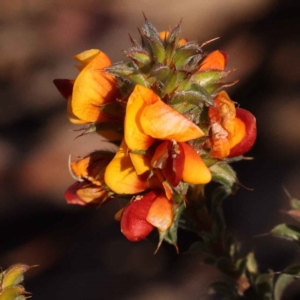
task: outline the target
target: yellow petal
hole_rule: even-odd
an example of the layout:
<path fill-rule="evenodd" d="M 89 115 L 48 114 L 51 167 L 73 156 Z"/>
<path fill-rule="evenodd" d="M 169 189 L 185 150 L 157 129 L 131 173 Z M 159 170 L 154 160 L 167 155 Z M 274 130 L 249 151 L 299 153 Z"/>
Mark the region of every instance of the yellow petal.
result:
<path fill-rule="evenodd" d="M 145 102 L 139 111 L 141 113 L 135 117 L 141 125 L 141 131 L 155 139 L 169 140 L 173 139 L 178 142 L 183 142 L 204 136 L 203 131 L 198 126 L 181 114 L 162 101 L 153 91 L 142 86 L 137 86 L 136 91 Z"/>
<path fill-rule="evenodd" d="M 146 178 L 138 175 L 137 174 L 134 168 L 129 155 L 128 154 L 128 148 L 125 142 L 123 141 L 118 151 L 112 161 L 108 165 L 105 171 L 104 179 L 107 186 L 113 191 L 118 194 L 135 194 L 144 191 L 146 188 Z"/>
<path fill-rule="evenodd" d="M 98 49 L 92 49 L 84 51 L 79 54 L 75 55 L 74 58 L 75 59 L 80 62 L 83 66 L 83 67 L 90 63 L 101 51 Z"/>
<path fill-rule="evenodd" d="M 211 181 L 211 173 L 207 166 L 205 164 L 202 159 L 197 153 L 190 145 L 185 143 L 180 144 L 184 152 L 184 168 L 182 177 L 183 181 L 184 181 L 191 184 L 205 184 Z"/>
<path fill-rule="evenodd" d="M 173 212 L 172 201 L 168 200 L 168 199 L 165 195 L 161 194 L 154 201 L 151 206 L 146 219 L 148 222 L 161 231 L 166 231 L 171 225 L 173 221 Z"/>
<path fill-rule="evenodd" d="M 135 88 L 129 98 L 127 103 L 125 121 L 124 128 L 125 132 L 124 134 L 126 143 L 131 150 L 146 150 L 154 143 L 154 139 L 146 134 L 144 132 L 140 124 L 140 119 L 141 113 L 147 105 L 147 101 L 149 97 L 153 97 L 157 98 L 158 96 L 148 89 L 143 87 L 137 84 Z M 149 91 L 152 93 L 149 96 Z"/>
<path fill-rule="evenodd" d="M 241 141 L 244 137 L 246 133 L 246 128 L 245 124 L 241 119 L 237 118 L 235 118 L 234 121 L 234 131 L 229 140 L 230 144 L 230 148 L 232 148 L 236 145 L 241 142 Z"/>
<path fill-rule="evenodd" d="M 133 165 L 138 175 L 144 174 L 146 172 L 150 170 L 151 165 L 150 158 L 146 155 L 137 154 L 133 153 L 131 153 L 129 154 Z"/>
<path fill-rule="evenodd" d="M 101 112 L 100 107 L 102 105 L 111 102 L 115 100 L 116 94 L 115 80 L 112 76 L 104 72 L 103 69 L 111 65 L 111 62 L 107 56 L 99 50 L 99 52 L 84 59 L 82 58 L 83 63 L 88 62 L 75 80 L 71 104 L 71 109 L 73 113 L 77 118 L 87 122 L 92 122 L 106 120 L 106 116 Z"/>

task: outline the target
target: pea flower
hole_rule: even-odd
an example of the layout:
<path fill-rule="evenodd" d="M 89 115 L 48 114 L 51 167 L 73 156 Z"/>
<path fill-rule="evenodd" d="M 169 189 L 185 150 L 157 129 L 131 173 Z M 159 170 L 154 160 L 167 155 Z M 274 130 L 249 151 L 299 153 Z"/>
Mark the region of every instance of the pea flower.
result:
<path fill-rule="evenodd" d="M 69 187 L 65 193 L 65 197 L 66 201 L 70 204 L 76 204 L 84 206 L 90 204 L 94 204 L 99 205 L 105 202 L 111 198 L 112 194 L 110 190 L 106 186 L 104 180 L 104 172 L 107 165 L 111 160 L 113 156 L 111 152 L 97 151 L 75 162 L 70 162 L 70 170 L 73 175 L 78 181 L 73 184 Z"/>
<path fill-rule="evenodd" d="M 215 97 L 214 101 L 216 106 L 209 108 L 209 114 L 211 125 L 211 130 L 212 134 L 211 139 L 211 155 L 216 158 L 223 159 L 227 157 L 232 157 L 242 155 L 251 149 L 256 139 L 256 121 L 254 116 L 249 112 L 239 108 L 235 109 L 235 103 L 231 100 L 226 92 L 222 91 Z"/>
<path fill-rule="evenodd" d="M 54 83 L 59 91 L 67 100 L 67 110 L 69 119 L 72 123 L 83 126 L 81 135 L 96 132 L 118 147 L 116 153 L 98 150 L 70 164 L 70 171 L 77 181 L 66 190 L 65 197 L 68 203 L 85 206 L 92 204 L 100 205 L 114 198 L 121 197 L 129 202 L 116 216 L 120 223 L 122 233 L 131 241 L 138 241 L 149 235 L 155 227 L 158 231 L 160 243 L 164 240 L 176 246 L 177 240 L 177 230 L 184 210 L 192 209 L 198 201 L 195 196 L 203 197 L 204 187 L 212 181 L 220 182 L 233 191 L 237 180 L 234 172 L 224 158 L 239 156 L 247 152 L 253 146 L 256 136 L 256 124 L 254 116 L 246 110 L 238 108 L 223 89 L 235 83 L 223 81 L 230 72 L 225 70 L 228 57 L 226 53 L 218 50 L 205 54 L 201 46 L 196 43 L 180 37 L 180 24 L 171 30 L 159 32 L 146 18 L 144 26 L 140 29 L 141 45 L 130 36 L 132 47 L 124 52 L 129 61 L 112 64 L 108 56 L 99 50 L 93 49 L 85 51 L 75 56 L 76 61 L 80 61 L 79 74 L 75 80 L 63 79 L 56 79 Z"/>
<path fill-rule="evenodd" d="M 165 177 L 172 186 L 177 186 L 179 181 L 183 179 L 187 183 L 200 184 L 208 183 L 211 179 L 211 174 L 201 158 L 191 146 L 187 142 L 191 140 L 203 137 L 204 133 L 198 126 L 178 112 L 166 104 L 151 90 L 142 86 L 137 85 L 128 100 L 124 126 L 125 130 L 123 148 L 125 143 L 127 146 L 126 151 L 122 148 L 108 166 L 105 173 L 105 179 L 106 183 L 111 189 L 117 193 L 132 193 L 134 186 L 138 187 L 135 191 L 140 192 L 146 189 L 146 185 L 134 184 L 141 182 L 141 177 L 153 168 L 161 169 Z M 130 185 L 124 186 L 128 176 L 130 176 Z M 132 177 L 135 172 L 135 181 Z"/>

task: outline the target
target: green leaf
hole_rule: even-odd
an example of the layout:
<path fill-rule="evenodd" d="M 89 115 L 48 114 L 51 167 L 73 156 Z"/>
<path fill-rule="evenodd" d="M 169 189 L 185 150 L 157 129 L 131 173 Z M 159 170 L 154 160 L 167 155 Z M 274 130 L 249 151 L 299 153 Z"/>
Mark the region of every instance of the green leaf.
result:
<path fill-rule="evenodd" d="M 215 70 L 209 70 L 207 71 L 203 71 L 195 74 L 191 77 L 191 81 L 193 81 L 199 84 L 204 87 L 205 87 L 212 84 L 217 82 L 222 78 L 226 76 L 227 76 L 228 72 L 221 71 Z"/>
<path fill-rule="evenodd" d="M 231 168 L 231 166 L 226 163 L 221 161 L 211 166 L 210 169 L 212 173 L 212 178 L 213 180 L 231 188 L 232 190 L 234 189 L 235 191 L 236 187 L 236 184 L 237 180 L 235 171 Z"/>
<path fill-rule="evenodd" d="M 257 274 L 258 270 L 258 268 L 256 260 L 254 254 L 254 252 L 250 252 L 247 256 L 247 261 L 246 266 L 248 271 L 253 274 Z"/>
<path fill-rule="evenodd" d="M 0 300 L 16 300 L 17 298 L 18 297 L 25 293 L 25 290 L 23 286 L 16 285 L 16 286 L 7 287 L 7 288 L 3 290 L 0 294 Z"/>
<path fill-rule="evenodd" d="M 178 73 L 176 72 L 174 73 L 170 76 L 165 84 L 163 92 L 165 93 L 163 94 L 168 94 L 175 90 L 175 88 L 176 88 L 178 84 L 177 81 L 178 77 Z"/>
<path fill-rule="evenodd" d="M 141 66 L 145 65 L 150 64 L 151 60 L 151 58 L 148 52 L 144 50 L 140 49 L 133 48 L 128 51 L 124 51 L 125 55 L 129 57 L 131 59 L 137 64 Z"/>
<path fill-rule="evenodd" d="M 202 52 L 202 50 L 198 44 L 191 42 L 190 42 L 177 49 L 173 59 L 174 62 L 176 67 L 178 68 L 189 62 L 190 58 L 195 55 L 201 54 Z M 199 60 L 201 59 L 200 57 Z"/>
<path fill-rule="evenodd" d="M 284 269 L 282 273 L 289 274 L 287 275 L 292 275 L 293 277 L 300 278 L 300 264 L 295 264 L 297 265 L 292 265 L 287 267 L 287 268 Z"/>
<path fill-rule="evenodd" d="M 234 85 L 239 81 L 237 80 L 233 81 L 227 82 L 220 82 L 209 84 L 211 85 L 206 85 L 205 88 L 209 94 L 216 94 L 216 92 L 221 90 L 227 87 L 229 87 Z"/>
<path fill-rule="evenodd" d="M 290 202 L 291 208 L 294 210 L 300 210 L 300 201 L 298 199 L 292 198 L 291 197 Z"/>
<path fill-rule="evenodd" d="M 262 299 L 267 300 L 272 300 L 272 296 L 273 284 L 274 275 L 270 273 L 266 273 L 258 276 L 255 282 L 256 289 L 259 295 L 263 297 Z"/>
<path fill-rule="evenodd" d="M 133 74 L 137 74 L 139 71 L 139 69 L 137 65 L 133 62 L 118 62 L 109 67 L 105 68 L 105 71 L 111 74 L 116 76 L 125 77 Z"/>
<path fill-rule="evenodd" d="M 150 75 L 150 77 L 154 77 L 161 82 L 164 83 L 168 80 L 173 73 L 173 72 L 168 66 L 160 65 L 162 64 L 158 64 L 152 68 Z"/>
<path fill-rule="evenodd" d="M 1 288 L 4 289 L 13 286 L 17 285 L 22 282 L 24 278 L 23 274 L 30 268 L 30 266 L 23 264 L 15 264 L 8 268 L 3 274 L 4 274 Z"/>
<path fill-rule="evenodd" d="M 166 43 L 169 44 L 177 45 L 179 40 L 181 31 L 181 27 L 180 24 L 179 24 L 174 27 L 174 28 L 170 33 L 166 39 Z"/>
<path fill-rule="evenodd" d="M 271 234 L 278 237 L 283 238 L 288 240 L 293 241 L 299 244 L 300 244 L 300 229 L 298 226 L 286 224 L 280 224 L 271 230 Z"/>
<path fill-rule="evenodd" d="M 174 217 L 173 222 L 170 228 L 167 230 L 163 232 L 160 231 L 159 233 L 160 239 L 159 246 L 163 240 L 175 246 L 177 250 L 177 236 L 178 226 L 180 218 L 185 206 L 183 200 L 181 203 L 173 206 L 174 213 Z"/>
<path fill-rule="evenodd" d="M 284 293 L 287 287 L 294 281 L 294 277 L 291 275 L 285 274 L 281 274 L 277 279 L 275 284 L 274 291 L 274 300 L 281 300 Z"/>

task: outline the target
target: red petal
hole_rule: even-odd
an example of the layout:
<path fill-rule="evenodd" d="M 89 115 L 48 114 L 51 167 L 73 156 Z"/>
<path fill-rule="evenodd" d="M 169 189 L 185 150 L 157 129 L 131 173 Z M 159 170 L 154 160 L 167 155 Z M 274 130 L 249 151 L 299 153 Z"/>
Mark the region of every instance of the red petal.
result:
<path fill-rule="evenodd" d="M 142 196 L 137 196 L 135 200 L 127 205 L 124 209 L 121 220 L 121 230 L 128 240 L 133 241 L 139 241 L 145 238 L 154 228 L 150 223 L 146 221 L 147 216 L 150 208 L 157 196 L 155 192 L 152 191 Z"/>
<path fill-rule="evenodd" d="M 245 136 L 241 141 L 240 143 L 239 143 L 230 150 L 230 153 L 228 157 L 233 157 L 241 155 L 247 152 L 251 149 L 255 142 L 257 134 L 256 122 L 256 118 L 253 115 L 253 114 L 246 110 L 237 107 L 236 112 L 236 117 L 243 121 L 246 127 L 246 131 Z"/>

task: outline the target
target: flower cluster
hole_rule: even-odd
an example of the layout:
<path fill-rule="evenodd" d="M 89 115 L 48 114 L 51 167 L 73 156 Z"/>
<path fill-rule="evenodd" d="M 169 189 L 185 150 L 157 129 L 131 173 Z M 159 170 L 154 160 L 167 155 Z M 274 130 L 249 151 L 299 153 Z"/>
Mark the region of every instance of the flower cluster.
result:
<path fill-rule="evenodd" d="M 177 229 L 185 207 L 189 206 L 189 192 L 198 187 L 202 187 L 213 180 L 221 182 L 225 165 L 228 170 L 229 158 L 242 159 L 242 155 L 251 149 L 256 137 L 256 125 L 254 116 L 247 111 L 237 107 L 222 88 L 235 83 L 222 81 L 230 71 L 225 71 L 227 55 L 219 50 L 206 54 L 197 43 L 180 38 L 180 24 L 170 31 L 158 32 L 147 19 L 141 31 L 141 45 L 131 38 L 132 47 L 124 52 L 130 61 L 112 64 L 108 56 L 98 49 L 87 50 L 74 57 L 81 64 L 77 67 L 80 72 L 75 80 L 57 79 L 53 82 L 67 101 L 67 109 L 69 120 L 75 124 L 85 124 L 82 134 L 96 132 L 118 146 L 116 153 L 102 150 L 96 151 L 77 161 L 70 163 L 71 173 L 77 178 L 77 182 L 67 189 L 65 196 L 68 203 L 83 205 L 92 204 L 100 205 L 113 198 L 120 197 L 128 199 L 128 203 L 115 217 L 120 220 L 122 233 L 131 241 L 138 241 L 146 237 L 154 228 L 158 229 L 160 239 L 176 245 Z"/>

